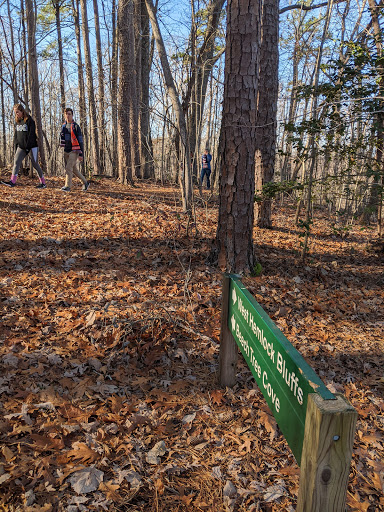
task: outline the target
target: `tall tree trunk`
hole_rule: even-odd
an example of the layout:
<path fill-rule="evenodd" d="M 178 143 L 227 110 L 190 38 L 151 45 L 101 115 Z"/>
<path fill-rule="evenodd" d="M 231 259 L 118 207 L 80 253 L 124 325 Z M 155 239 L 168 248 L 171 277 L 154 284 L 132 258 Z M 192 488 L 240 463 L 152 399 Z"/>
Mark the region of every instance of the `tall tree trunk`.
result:
<path fill-rule="evenodd" d="M 211 148 L 213 163 L 212 180 L 212 185 L 213 189 L 217 189 L 221 165 L 221 137 L 221 132 L 218 128 L 219 122 L 219 108 L 220 104 L 219 97 L 219 84 L 217 79 L 216 81 L 216 85 L 214 106 L 213 127 L 211 135 L 212 141 L 210 138 L 209 143 Z M 218 76 L 221 76 L 221 66 L 219 63 Z"/>
<path fill-rule="evenodd" d="M 141 144 L 139 112 L 140 108 L 139 106 L 141 94 L 141 41 L 141 34 L 138 35 L 138 42 L 136 47 L 135 30 L 133 30 L 133 47 L 132 47 L 134 63 L 134 67 L 132 71 L 133 81 L 133 86 L 131 96 L 131 101 L 130 122 L 132 155 L 133 155 L 134 172 L 135 176 L 142 177 L 141 164 Z M 133 19 L 134 27 L 137 26 L 140 33 L 141 31 L 141 24 L 140 20 L 141 16 L 140 0 L 134 0 L 133 11 Z"/>
<path fill-rule="evenodd" d="M 223 110 L 221 134 L 222 142 L 222 152 L 220 186 L 219 213 L 216 241 L 219 267 L 231 272 L 239 273 L 251 271 L 254 265 L 253 240 L 254 200 L 254 161 L 256 146 L 256 127 L 260 36 L 260 0 L 229 0 L 227 7 L 227 24 Z"/>
<path fill-rule="evenodd" d="M 112 9 L 110 14 L 112 21 L 106 17 L 105 0 L 101 0 L 102 12 L 103 13 L 104 25 L 107 32 L 107 49 L 108 72 L 106 78 L 104 74 L 104 80 L 107 90 L 109 85 L 109 93 L 108 98 L 104 97 L 107 104 L 109 98 L 109 106 L 112 106 L 111 82 L 112 78 L 112 60 L 111 49 L 113 51 L 113 33 L 115 29 L 114 21 L 115 13 L 115 7 L 112 1 Z M 114 174 L 114 161 L 115 157 L 113 154 L 114 149 L 113 146 L 113 134 L 112 115 L 110 121 L 106 120 L 106 126 L 110 128 L 103 134 L 104 138 L 105 149 L 104 160 L 104 173 Z M 114 103 L 116 103 L 116 98 L 114 98 Z M 107 159 L 109 159 L 109 165 L 107 160 Z"/>
<path fill-rule="evenodd" d="M 58 50 L 59 62 L 60 84 L 60 99 L 61 111 L 63 112 L 66 105 L 65 96 L 64 70 L 63 53 L 63 48 L 61 31 L 60 10 L 61 3 L 60 0 L 53 0 L 53 6 L 55 10 L 56 28 L 58 40 Z"/>
<path fill-rule="evenodd" d="M 12 64 L 12 72 L 11 81 L 13 97 L 13 102 L 15 105 L 18 101 L 18 88 L 16 72 L 15 48 L 15 44 L 13 30 L 12 16 L 10 6 L 10 0 L 7 0 L 8 23 L 10 28 L 10 48 L 8 41 L 7 44 Z M 22 22 L 24 24 L 24 17 Z M 25 36 L 25 29 L 24 31 L 24 38 Z M 4 26 L 2 20 L 2 26 Z M 25 54 L 26 56 L 26 51 Z"/>
<path fill-rule="evenodd" d="M 200 152 L 196 145 L 197 141 L 197 107 L 198 109 L 197 100 L 198 102 L 197 95 L 198 93 L 196 85 L 197 77 L 196 48 L 197 44 L 197 30 L 194 5 L 194 0 L 190 0 L 191 8 L 191 16 L 192 16 L 189 40 L 190 75 L 189 79 L 192 85 L 191 99 L 187 116 L 188 133 L 189 137 L 190 153 L 192 172 L 192 179 L 194 183 L 198 183 L 196 161 Z"/>
<path fill-rule="evenodd" d="M 26 15 L 28 38 L 29 75 L 29 79 L 31 98 L 32 115 L 35 119 L 37 131 L 39 151 L 42 170 L 45 174 L 47 170 L 45 152 L 43 142 L 43 134 L 41 114 L 40 101 L 39 84 L 37 60 L 36 41 L 35 33 L 36 29 L 36 21 L 35 10 L 33 0 L 26 0 Z"/>
<path fill-rule="evenodd" d="M 208 15 L 207 22 L 207 26 L 204 32 L 204 39 L 201 47 L 197 50 L 191 69 L 191 74 L 187 90 L 182 104 L 184 113 L 189 109 L 189 118 L 188 122 L 191 151 L 196 155 L 200 154 L 202 126 L 202 117 L 204 110 L 206 96 L 209 79 L 214 65 L 223 53 L 219 52 L 215 57 L 214 55 L 216 48 L 216 39 L 222 10 L 224 4 L 224 0 L 211 0 L 207 7 Z M 194 46 L 194 31 L 191 29 L 191 42 Z"/>
<path fill-rule="evenodd" d="M 148 12 L 145 4 L 145 0 L 141 0 L 141 31 L 142 35 L 141 40 L 141 100 L 140 104 L 141 126 L 141 137 L 142 173 L 144 179 L 154 178 L 153 150 L 150 129 L 150 116 L 149 93 L 149 84 L 151 63 L 150 58 L 150 33 Z"/>
<path fill-rule="evenodd" d="M 143 178 L 141 164 L 142 164 L 141 133 L 141 104 L 142 88 L 141 84 L 142 74 L 141 67 L 142 61 L 141 52 L 142 48 L 141 9 L 142 0 L 134 0 L 134 13 L 133 17 L 134 25 L 134 40 L 135 62 L 135 70 L 136 84 L 135 91 L 136 95 L 135 108 L 135 112 L 134 114 L 135 118 L 133 127 L 134 131 L 133 135 L 135 139 L 135 145 L 134 149 L 135 153 L 135 176 L 138 178 Z"/>
<path fill-rule="evenodd" d="M 135 148 L 133 140 L 132 126 L 133 108 L 133 97 L 135 96 L 136 88 L 135 60 L 134 49 L 134 0 L 120 0 L 118 8 L 117 30 L 120 57 L 119 62 L 118 114 L 118 143 L 119 173 L 120 181 L 124 184 L 133 184 L 134 167 L 135 157 Z"/>
<path fill-rule="evenodd" d="M 98 130 L 100 137 L 100 162 L 99 160 L 100 170 L 103 172 L 105 168 L 105 114 L 104 116 L 105 108 L 104 76 L 102 56 L 101 38 L 99 21 L 98 0 L 93 0 L 95 25 L 96 46 L 98 73 L 99 104 L 99 117 Z"/>
<path fill-rule="evenodd" d="M 181 166 L 180 179 L 180 184 L 182 196 L 183 210 L 191 214 L 192 208 L 192 186 L 191 167 L 190 150 L 185 118 L 170 68 L 163 40 L 155 13 L 155 9 L 152 0 L 145 0 L 148 12 L 162 67 L 165 82 L 169 96 L 170 96 L 177 121 L 177 126 L 181 141 L 180 162 Z"/>
<path fill-rule="evenodd" d="M 305 228 L 305 233 L 302 251 L 301 254 L 301 259 L 304 261 L 307 252 L 310 228 L 312 217 L 311 213 L 312 209 L 312 192 L 314 171 L 316 163 L 317 150 L 315 133 L 311 132 L 309 139 L 309 146 L 310 154 L 308 180 L 306 216 L 304 224 Z M 318 50 L 315 67 L 313 74 L 313 94 L 311 106 L 311 122 L 315 123 L 318 118 L 318 88 L 321 63 L 326 36 L 329 26 L 333 4 L 333 0 L 329 0 L 328 2 L 326 15 L 321 42 Z"/>
<path fill-rule="evenodd" d="M 29 92 L 28 81 L 29 83 L 28 76 L 28 59 L 24 57 L 22 65 L 23 73 L 22 72 L 23 79 L 22 81 L 24 86 L 23 89 L 23 95 L 27 109 L 29 108 Z M 25 17 L 24 0 L 21 0 L 20 3 L 21 30 L 21 37 L 23 52 L 26 57 L 27 54 L 26 30 L 25 23 Z"/>
<path fill-rule="evenodd" d="M 89 33 L 87 11 L 86 0 L 80 0 L 82 25 L 82 30 L 84 51 L 85 59 L 86 75 L 88 94 L 88 100 L 92 140 L 91 144 L 92 148 L 92 160 L 93 170 L 95 174 L 102 174 L 102 169 L 100 163 L 99 138 L 98 134 L 95 97 L 93 81 L 93 75 L 89 37 Z"/>
<path fill-rule="evenodd" d="M 374 35 L 377 55 L 376 66 L 379 88 L 379 106 L 376 118 L 376 150 L 373 180 L 371 186 L 367 205 L 360 219 L 360 223 L 368 223 L 372 212 L 378 212 L 379 198 L 381 202 L 380 187 L 380 181 L 383 182 L 383 173 L 382 166 L 384 146 L 384 99 L 384 75 L 383 54 L 383 36 L 379 17 L 382 7 L 380 2 L 380 12 L 375 0 L 368 0 Z M 381 225 L 379 221 L 378 226 Z"/>
<path fill-rule="evenodd" d="M 209 148 L 210 143 L 211 145 L 212 131 L 212 123 L 213 115 L 212 117 L 213 97 L 213 77 L 211 73 L 210 79 L 210 83 L 209 87 L 210 91 L 209 98 L 208 112 L 207 127 L 207 137 L 205 143 L 205 147 Z"/>
<path fill-rule="evenodd" d="M 289 102 L 288 125 L 291 126 L 293 125 L 296 114 L 297 102 L 297 89 L 298 77 L 299 55 L 299 36 L 296 30 L 296 37 L 292 59 L 292 81 L 290 98 Z M 292 144 L 291 140 L 288 140 L 283 161 L 281 173 L 281 180 L 283 181 L 288 180 L 291 175 L 292 161 Z"/>
<path fill-rule="evenodd" d="M 112 167 L 113 165 L 112 175 L 115 177 L 119 176 L 118 161 L 118 115 L 117 111 L 118 83 L 118 41 L 116 23 L 117 16 L 116 5 L 116 0 L 112 0 L 112 45 L 111 68 L 111 92 L 112 114 L 112 144 L 113 148 L 112 155 Z"/>
<path fill-rule="evenodd" d="M 6 161 L 6 133 L 5 114 L 4 91 L 4 85 L 2 80 L 0 80 L 0 103 L 1 107 L 2 127 L 2 132 L 1 143 L 2 149 L 0 157 L 0 165 L 5 167 Z M 3 76 L 3 53 L 0 47 L 0 76 Z"/>
<path fill-rule="evenodd" d="M 274 174 L 276 143 L 276 125 L 278 90 L 278 72 L 279 4 L 278 0 L 263 0 L 262 9 L 262 29 L 260 53 L 260 69 L 258 95 L 258 104 L 256 138 L 257 145 L 255 157 L 255 172 L 256 190 L 261 192 L 263 185 L 272 181 Z M 256 225 L 263 228 L 268 228 L 272 227 L 271 214 L 271 199 L 266 199 L 256 205 Z"/>
<path fill-rule="evenodd" d="M 201 148 L 201 140 L 203 125 L 203 115 L 205 108 L 205 104 L 209 80 L 213 67 L 223 53 L 221 52 L 215 56 L 213 56 L 213 47 L 212 49 L 212 53 L 201 66 L 198 59 L 198 72 L 196 84 L 196 102 L 195 100 L 196 108 L 195 124 L 196 134 L 196 146 L 199 152 Z"/>
<path fill-rule="evenodd" d="M 77 60 L 78 87 L 79 93 L 79 110 L 81 126 L 84 135 L 84 139 L 87 143 L 88 149 L 90 146 L 87 118 L 87 112 L 85 94 L 85 89 L 83 67 L 81 48 L 81 35 L 79 11 L 79 0 L 72 0 L 72 9 L 74 21 L 75 33 L 76 38 Z M 87 152 L 85 152 L 84 159 L 84 165 L 91 160 Z"/>
<path fill-rule="evenodd" d="M 294 182 L 295 181 L 297 180 L 298 176 L 299 173 L 302 168 L 302 160 L 306 158 L 306 153 L 307 155 L 310 140 L 308 136 L 306 140 L 301 141 L 306 143 L 305 144 L 302 158 L 297 158 L 296 160 L 295 166 L 292 170 L 291 174 L 290 175 L 290 180 Z M 304 106 L 302 107 L 301 116 L 302 120 L 306 120 L 307 118 L 307 113 L 309 105 L 309 96 L 307 96 L 304 101 Z M 302 178 L 302 184 L 305 180 L 305 172 Z"/>

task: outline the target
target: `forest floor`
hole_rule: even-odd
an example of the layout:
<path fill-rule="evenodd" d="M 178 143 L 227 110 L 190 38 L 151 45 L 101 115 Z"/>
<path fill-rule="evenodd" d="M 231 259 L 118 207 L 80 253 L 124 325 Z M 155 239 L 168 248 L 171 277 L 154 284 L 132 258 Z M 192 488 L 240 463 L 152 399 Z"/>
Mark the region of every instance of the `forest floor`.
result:
<path fill-rule="evenodd" d="M 244 361 L 239 359 L 237 385 L 232 389 L 221 389 L 217 382 L 221 303 L 221 271 L 205 264 L 216 230 L 217 196 L 208 203 L 197 201 L 197 233 L 192 225 L 188 237 L 177 188 L 138 183 L 136 188 L 123 187 L 112 179 L 94 179 L 88 193 L 83 193 L 77 181 L 71 194 L 60 191 L 64 179 L 50 178 L 46 190 L 35 190 L 36 182 L 22 176 L 14 189 L 0 187 L 0 511 L 95 511 L 166 512 L 186 511 L 293 512 L 296 508 L 300 471 Z M 255 247 L 263 270 L 260 276 L 243 278 L 244 284 L 331 390 L 343 393 L 359 412 L 347 497 L 348 511 L 384 511 L 384 378 L 383 254 L 368 249 L 375 231 L 356 227 L 340 235 L 320 212 L 316 212 L 307 263 L 299 262 L 300 232 L 293 223 L 294 207 L 274 204 L 272 230 L 254 229 Z"/>

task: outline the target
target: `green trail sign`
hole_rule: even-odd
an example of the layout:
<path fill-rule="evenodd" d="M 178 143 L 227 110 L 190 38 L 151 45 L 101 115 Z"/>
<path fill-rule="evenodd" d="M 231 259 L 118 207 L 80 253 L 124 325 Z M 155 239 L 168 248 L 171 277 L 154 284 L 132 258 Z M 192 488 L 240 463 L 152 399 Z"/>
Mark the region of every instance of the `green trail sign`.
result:
<path fill-rule="evenodd" d="M 327 388 L 308 364 L 277 327 L 257 302 L 243 285 L 239 279 L 233 276 L 229 276 L 230 280 L 228 312 L 228 327 L 241 351 L 251 371 L 294 455 L 299 465 L 301 461 L 308 397 L 309 393 L 317 393 L 325 400 L 332 400 L 336 398 Z"/>

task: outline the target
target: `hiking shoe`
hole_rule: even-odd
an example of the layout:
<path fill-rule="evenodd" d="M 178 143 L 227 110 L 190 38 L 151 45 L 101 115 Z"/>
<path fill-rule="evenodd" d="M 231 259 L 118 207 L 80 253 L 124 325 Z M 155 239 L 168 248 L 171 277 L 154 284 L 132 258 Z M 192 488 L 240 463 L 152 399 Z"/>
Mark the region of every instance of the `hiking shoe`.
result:
<path fill-rule="evenodd" d="M 4 185 L 12 188 L 16 186 L 15 183 L 14 183 L 11 181 L 3 181 L 2 179 L 1 184 L 3 184 Z"/>
<path fill-rule="evenodd" d="M 38 189 L 42 189 L 46 188 L 46 184 L 45 183 L 41 183 L 34 188 Z"/>
<path fill-rule="evenodd" d="M 87 183 L 83 185 L 83 186 L 82 190 L 85 191 L 87 191 L 90 185 L 90 183 L 88 180 Z"/>
<path fill-rule="evenodd" d="M 69 192 L 70 190 L 71 189 L 67 186 L 65 186 L 61 188 L 62 191 Z"/>

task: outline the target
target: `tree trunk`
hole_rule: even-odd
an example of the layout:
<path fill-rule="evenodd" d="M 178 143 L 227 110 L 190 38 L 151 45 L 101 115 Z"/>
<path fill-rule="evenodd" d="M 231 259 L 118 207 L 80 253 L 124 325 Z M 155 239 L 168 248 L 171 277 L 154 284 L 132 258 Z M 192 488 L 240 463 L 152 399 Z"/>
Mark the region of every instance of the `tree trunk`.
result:
<path fill-rule="evenodd" d="M 133 99 L 136 95 L 136 81 L 135 66 L 134 43 L 134 0 L 120 0 L 118 8 L 117 31 L 120 56 L 119 61 L 118 115 L 118 141 L 119 175 L 120 181 L 124 184 L 133 184 L 134 167 L 135 157 L 135 146 L 133 140 L 132 126 L 133 108 Z"/>
<path fill-rule="evenodd" d="M 6 154 L 6 133 L 5 114 L 4 91 L 4 87 L 3 82 L 4 81 L 0 80 L 0 100 L 1 106 L 2 128 L 2 144 L 1 142 L 2 150 L 2 154 L 0 160 L 0 165 L 5 167 L 7 161 Z M 3 76 L 3 53 L 0 47 L 0 76 Z"/>
<path fill-rule="evenodd" d="M 227 25 L 223 109 L 221 134 L 222 142 L 222 152 L 220 186 L 219 213 L 216 241 L 219 267 L 235 273 L 250 272 L 254 265 L 253 241 L 254 199 L 254 162 L 256 146 L 256 125 L 260 36 L 260 0 L 229 0 L 227 7 Z"/>
<path fill-rule="evenodd" d="M 298 30 L 295 30 L 295 39 L 294 50 L 292 58 L 292 81 L 290 99 L 289 104 L 288 125 L 293 127 L 294 120 L 296 115 L 297 101 L 297 90 L 299 62 L 299 50 L 300 44 Z M 281 180 L 283 181 L 288 180 L 292 172 L 292 142 L 288 139 L 287 145 L 285 151 L 281 173 Z"/>
<path fill-rule="evenodd" d="M 135 79 L 136 77 L 135 92 L 134 117 L 133 121 L 132 134 L 134 138 L 135 166 L 134 172 L 137 178 L 143 178 L 141 165 L 142 161 L 141 138 L 141 101 L 142 91 L 141 82 L 142 74 L 141 69 L 142 59 L 141 55 L 142 45 L 141 41 L 142 37 L 141 26 L 141 5 L 143 0 L 134 0 L 134 12 L 133 16 L 134 30 L 134 40 L 135 62 Z"/>
<path fill-rule="evenodd" d="M 63 112 L 66 105 L 65 96 L 64 70 L 63 53 L 63 49 L 61 32 L 60 13 L 60 7 L 61 5 L 59 0 L 53 0 L 53 5 L 55 12 L 56 26 L 58 41 L 59 70 L 60 76 L 60 99 L 61 111 Z"/>
<path fill-rule="evenodd" d="M 196 61 L 197 57 L 196 53 L 197 39 L 197 30 L 194 6 L 194 0 L 190 0 L 191 8 L 191 17 L 192 15 L 190 34 L 189 38 L 190 44 L 189 52 L 190 66 L 190 80 L 192 92 L 191 93 L 191 100 L 188 106 L 189 108 L 187 116 L 187 121 L 189 141 L 192 178 L 193 183 L 198 183 L 196 159 L 197 159 L 200 152 L 197 146 L 197 136 L 198 126 L 197 122 L 198 108 L 198 104 L 197 63 Z"/>
<path fill-rule="evenodd" d="M 144 0 L 141 0 L 141 31 L 142 35 L 141 40 L 141 101 L 140 105 L 141 119 L 141 126 L 142 172 L 144 180 L 154 178 L 153 150 L 150 129 L 149 94 L 149 84 L 151 63 L 150 60 L 150 41 L 149 18 L 147 9 Z"/>
<path fill-rule="evenodd" d="M 116 25 L 116 0 L 112 0 L 112 48 L 111 71 L 111 92 L 112 114 L 112 144 L 113 148 L 112 155 L 112 167 L 113 165 L 112 175 L 115 177 L 119 176 L 118 161 L 118 119 L 117 108 L 118 86 L 118 41 Z"/>
<path fill-rule="evenodd" d="M 213 77 L 211 73 L 209 87 L 210 91 L 209 100 L 208 110 L 207 129 L 207 137 L 205 143 L 205 147 L 209 148 L 211 143 L 212 133 L 212 123 L 213 115 L 212 117 L 213 99 Z"/>
<path fill-rule="evenodd" d="M 28 58 L 23 59 L 22 67 L 23 71 L 22 75 L 23 91 L 23 96 L 25 101 L 25 105 L 28 110 L 29 106 L 29 89 L 28 84 L 29 80 L 28 79 Z M 24 55 L 27 55 L 26 29 L 25 24 L 25 17 L 24 0 L 20 0 L 20 5 L 21 30 L 21 38 L 23 51 Z"/>
<path fill-rule="evenodd" d="M 213 128 L 211 134 L 213 140 L 212 144 L 211 138 L 209 143 L 212 150 L 212 159 L 214 163 L 212 174 L 212 185 L 213 189 L 218 189 L 219 171 L 221 167 L 221 137 L 221 133 L 218 129 L 219 109 L 220 104 L 219 97 L 219 84 L 217 79 L 216 82 L 216 89 L 215 94 L 213 124 Z M 221 65 L 219 65 L 218 73 L 218 77 L 221 76 Z"/>
<path fill-rule="evenodd" d="M 9 48 L 9 43 L 7 40 L 7 48 L 8 48 L 12 64 L 12 71 L 11 82 L 13 97 L 13 102 L 15 105 L 18 101 L 18 88 L 16 72 L 15 48 L 15 44 L 13 30 L 12 16 L 10 6 L 10 0 L 7 0 L 8 23 L 10 28 L 10 33 L 11 43 Z M 24 17 L 23 15 L 22 24 L 24 28 Z M 25 41 L 25 28 L 24 30 L 24 43 Z M 23 13 L 23 7 L 22 10 Z M 26 56 L 26 50 L 25 53 Z"/>
<path fill-rule="evenodd" d="M 99 103 L 99 115 L 98 132 L 100 135 L 100 159 L 99 163 L 101 172 L 103 172 L 105 168 L 105 103 L 104 80 L 104 73 L 102 57 L 102 53 L 100 29 L 99 19 L 98 0 L 93 0 L 95 23 L 96 47 L 97 58 L 98 74 Z"/>
<path fill-rule="evenodd" d="M 86 0 L 80 0 L 82 24 L 82 30 L 85 59 L 86 75 L 88 94 L 88 99 L 91 135 L 92 140 L 91 144 L 92 150 L 92 158 L 93 172 L 98 175 L 102 173 L 102 169 L 100 163 L 99 138 L 98 134 L 95 97 L 93 81 L 93 76 L 90 45 Z"/>
<path fill-rule="evenodd" d="M 260 53 L 260 69 L 258 95 L 258 104 L 256 137 L 255 172 L 256 190 L 261 192 L 263 185 L 272 181 L 274 174 L 276 143 L 276 125 L 278 90 L 278 63 L 279 57 L 278 53 L 279 29 L 279 5 L 278 0 L 264 0 L 262 6 L 262 31 Z M 271 199 L 266 199 L 256 205 L 256 226 L 263 228 L 268 228 L 272 227 L 271 214 Z"/>
<path fill-rule="evenodd" d="M 196 126 L 196 148 L 200 153 L 201 147 L 201 139 L 203 127 L 203 115 L 204 111 L 208 85 L 210 76 L 214 65 L 221 56 L 222 52 L 213 57 L 213 47 L 212 49 L 212 53 L 207 57 L 207 61 L 199 69 L 197 78 L 196 89 L 196 102 L 195 100 L 196 108 L 195 124 Z"/>
<path fill-rule="evenodd" d="M 374 174 L 367 205 L 360 219 L 360 224 L 367 224 L 373 212 L 378 213 L 379 199 L 381 202 L 380 184 L 383 180 L 382 164 L 384 147 L 384 100 L 382 99 L 384 94 L 384 68 L 382 60 L 383 58 L 383 39 L 382 30 L 380 25 L 379 10 L 375 0 L 368 0 L 369 8 L 371 16 L 377 54 L 376 69 L 379 86 L 379 106 L 376 118 L 376 151 L 374 169 Z"/>
<path fill-rule="evenodd" d="M 78 89 L 79 89 L 79 115 L 84 139 L 87 143 L 88 149 L 90 146 L 87 118 L 87 113 L 85 95 L 85 91 L 83 67 L 81 49 L 81 35 L 79 15 L 79 0 L 72 0 L 72 7 L 74 22 L 76 40 L 77 58 Z M 88 153 L 86 151 L 83 160 L 85 166 L 90 160 Z"/>
<path fill-rule="evenodd" d="M 169 96 L 170 96 L 177 120 L 177 126 L 181 140 L 180 163 L 181 168 L 180 177 L 180 183 L 183 207 L 184 212 L 191 213 L 192 209 L 192 190 L 191 167 L 190 150 L 185 118 L 172 75 L 167 56 L 164 43 L 162 37 L 156 16 L 154 6 L 151 0 L 145 0 L 148 12 L 162 67 L 165 82 Z"/>
<path fill-rule="evenodd" d="M 184 113 L 189 110 L 188 128 L 189 126 L 190 147 L 195 157 L 200 157 L 201 136 L 203 124 L 202 121 L 209 79 L 214 65 L 221 55 L 221 52 L 214 56 L 216 45 L 216 39 L 222 10 L 224 4 L 224 0 L 212 0 L 207 7 L 208 14 L 207 25 L 203 35 L 204 39 L 202 45 L 196 52 L 196 56 L 192 55 L 193 59 L 191 70 L 191 74 L 187 90 L 182 104 Z M 190 37 L 193 49 L 195 45 L 195 31 L 192 27 Z"/>
<path fill-rule="evenodd" d="M 43 142 L 43 134 L 41 114 L 38 71 L 37 61 L 36 40 L 35 34 L 36 28 L 36 21 L 34 5 L 32 0 L 26 0 L 26 15 L 28 38 L 29 75 L 29 79 L 31 99 L 32 115 L 35 119 L 37 131 L 39 151 L 41 166 L 42 170 L 46 175 L 47 168 L 46 163 L 45 152 Z"/>
<path fill-rule="evenodd" d="M 312 191 L 314 171 L 316 163 L 317 151 L 315 133 L 311 132 L 309 139 L 309 145 L 310 155 L 308 179 L 306 214 L 305 223 L 304 221 L 305 232 L 303 246 L 301 254 L 302 261 L 304 261 L 307 252 L 311 221 L 312 223 Z M 318 88 L 321 63 L 326 36 L 328 30 L 333 4 L 333 0 L 328 1 L 327 9 L 321 42 L 318 50 L 315 67 L 313 74 L 313 95 L 311 105 L 311 122 L 315 123 L 318 119 Z"/>

